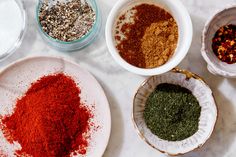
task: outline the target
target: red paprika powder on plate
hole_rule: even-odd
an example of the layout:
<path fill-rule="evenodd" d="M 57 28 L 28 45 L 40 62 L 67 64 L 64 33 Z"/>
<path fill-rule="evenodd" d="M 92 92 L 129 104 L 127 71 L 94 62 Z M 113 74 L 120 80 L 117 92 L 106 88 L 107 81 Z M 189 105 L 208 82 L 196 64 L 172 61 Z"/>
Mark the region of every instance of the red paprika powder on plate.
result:
<path fill-rule="evenodd" d="M 4 135 L 9 142 L 17 141 L 21 145 L 22 149 L 16 152 L 16 156 L 30 155 L 34 157 L 65 157 L 70 156 L 71 153 L 76 154 L 85 154 L 89 143 L 90 121 L 93 116 L 91 110 L 82 103 L 81 102 L 80 95 L 81 91 L 72 78 L 61 73 L 53 75 L 45 76 L 34 83 L 31 86 L 22 98 L 18 99 L 13 114 L 2 118 L 2 126 Z"/>

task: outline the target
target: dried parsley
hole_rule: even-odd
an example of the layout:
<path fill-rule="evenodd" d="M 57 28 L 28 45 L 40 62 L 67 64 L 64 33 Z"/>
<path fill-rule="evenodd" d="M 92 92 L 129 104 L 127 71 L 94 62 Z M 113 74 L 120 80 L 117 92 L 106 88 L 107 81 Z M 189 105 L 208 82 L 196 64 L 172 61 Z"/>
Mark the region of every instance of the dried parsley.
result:
<path fill-rule="evenodd" d="M 157 86 L 155 90 L 151 93 L 147 100 L 144 112 L 144 118 L 148 128 L 150 129 L 152 133 L 156 135 L 160 138 L 164 140 L 173 141 L 178 141 L 183 140 L 193 135 L 198 129 L 198 125 L 201 109 L 200 105 L 196 98 L 191 92 L 191 91 L 178 85 L 164 83 Z"/>

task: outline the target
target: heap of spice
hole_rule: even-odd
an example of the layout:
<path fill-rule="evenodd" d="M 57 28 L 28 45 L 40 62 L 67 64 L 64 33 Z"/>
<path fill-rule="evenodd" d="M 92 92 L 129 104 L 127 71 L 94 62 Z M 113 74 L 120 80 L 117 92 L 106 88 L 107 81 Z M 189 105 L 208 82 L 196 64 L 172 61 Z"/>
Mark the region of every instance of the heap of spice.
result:
<path fill-rule="evenodd" d="M 144 68 L 154 68 L 162 65 L 166 63 L 171 57 L 174 53 L 177 46 L 178 38 L 178 27 L 176 22 L 172 16 L 165 10 L 157 6 L 150 4 L 140 4 L 127 11 L 119 17 L 116 23 L 115 32 L 115 39 L 117 44 L 116 46 L 122 58 L 126 60 L 129 63 L 137 67 Z"/>
<path fill-rule="evenodd" d="M 212 40 L 212 48 L 214 53 L 220 60 L 229 64 L 233 64 L 236 63 L 236 25 L 229 24 L 231 25 L 222 26 L 215 34 L 213 39 Z"/>
<path fill-rule="evenodd" d="M 198 131 L 198 127 L 201 108 L 195 96 L 187 89 L 178 85 L 164 83 L 157 86 L 147 99 L 144 114 L 145 123 L 152 133 L 156 135 L 160 138 L 164 140 L 173 141 L 180 141 L 185 139 L 191 136 Z"/>
<path fill-rule="evenodd" d="M 73 153 L 74 155 L 79 154 L 86 154 L 89 140 L 89 135 L 91 128 L 91 119 L 93 116 L 92 111 L 81 102 L 80 95 L 81 91 L 72 78 L 63 74 L 57 74 L 43 77 L 31 85 L 31 86 L 22 98 L 18 99 L 14 111 L 11 115 L 1 118 L 1 124 L 4 125 L 0 127 L 3 131 L 4 135 L 9 142 L 12 143 L 17 140 L 23 149 L 16 151 L 16 156 L 23 156 L 27 155 L 35 157 L 68 157 Z"/>
<path fill-rule="evenodd" d="M 65 2 L 57 0 L 55 4 L 51 4 L 51 5 L 46 1 L 42 3 L 39 14 L 39 20 L 43 30 L 44 31 L 50 36 L 53 38 L 63 41 L 68 42 L 76 40 L 81 38 L 87 34 L 92 28 L 95 22 L 96 16 L 96 15 L 94 11 L 90 5 L 85 1 L 81 0 L 68 0 Z"/>

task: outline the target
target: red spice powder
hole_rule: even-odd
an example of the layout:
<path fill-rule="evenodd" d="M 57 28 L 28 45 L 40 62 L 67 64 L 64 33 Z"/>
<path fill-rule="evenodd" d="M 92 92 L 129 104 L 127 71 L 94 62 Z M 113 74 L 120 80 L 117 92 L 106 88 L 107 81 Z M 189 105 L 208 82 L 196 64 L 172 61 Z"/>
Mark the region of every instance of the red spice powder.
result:
<path fill-rule="evenodd" d="M 38 80 L 37 82 L 33 83 L 23 97 L 18 100 L 13 114 L 2 119 L 4 127 L 3 131 L 5 136 L 9 142 L 18 141 L 23 148 L 15 153 L 19 156 L 24 154 L 28 154 L 34 157 L 66 157 L 73 153 L 86 154 L 86 150 L 88 146 L 88 139 L 82 135 L 90 132 L 90 124 L 89 120 L 93 116 L 90 110 L 82 104 L 79 96 L 81 92 L 74 81 L 69 77 L 63 74 L 57 74 L 55 75 L 45 76 Z"/>
<path fill-rule="evenodd" d="M 141 49 L 141 40 L 144 35 L 146 28 L 147 28 L 153 23 L 170 19 L 172 17 L 168 12 L 161 8 L 157 6 L 150 4 L 142 4 L 132 8 L 132 10 L 137 11 L 134 15 L 134 23 L 126 23 L 122 25 L 121 30 L 122 33 L 126 38 L 120 42 L 117 46 L 117 50 L 118 49 L 121 56 L 123 58 L 129 63 L 133 65 L 141 68 L 145 68 L 146 67 L 145 63 L 145 59 Z M 117 25 L 121 22 L 119 20 L 124 20 L 125 16 L 126 15 L 120 15 Z M 117 32 L 116 35 L 118 35 Z"/>

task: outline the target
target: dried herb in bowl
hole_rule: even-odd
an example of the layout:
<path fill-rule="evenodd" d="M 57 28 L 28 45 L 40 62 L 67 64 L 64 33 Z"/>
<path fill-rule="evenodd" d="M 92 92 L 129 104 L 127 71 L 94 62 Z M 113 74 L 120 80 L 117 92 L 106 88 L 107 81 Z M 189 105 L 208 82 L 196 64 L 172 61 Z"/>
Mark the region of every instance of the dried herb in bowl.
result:
<path fill-rule="evenodd" d="M 189 90 L 178 85 L 164 83 L 157 86 L 155 90 L 151 93 L 147 100 L 144 112 L 144 118 L 147 126 L 151 131 L 152 133 L 156 135 L 160 138 L 164 140 L 173 141 L 180 141 L 185 139 L 191 136 L 197 132 L 201 108 L 198 101 L 194 95 Z"/>
<path fill-rule="evenodd" d="M 80 0 L 66 0 L 65 2 L 57 0 L 54 4 L 49 4 L 47 1 L 43 2 L 39 12 L 39 21 L 42 27 L 42 30 L 47 34 L 53 38 L 56 39 L 67 42 L 73 41 L 81 38 L 91 31 L 96 19 L 96 15 L 94 10 L 93 9 L 86 1 Z"/>

